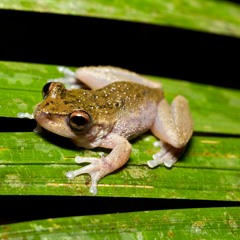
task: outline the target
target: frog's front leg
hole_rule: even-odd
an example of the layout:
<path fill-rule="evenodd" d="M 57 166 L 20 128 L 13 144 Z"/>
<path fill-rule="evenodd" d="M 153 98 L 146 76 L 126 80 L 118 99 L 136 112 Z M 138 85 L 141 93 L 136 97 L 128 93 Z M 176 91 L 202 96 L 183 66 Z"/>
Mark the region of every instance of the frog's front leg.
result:
<path fill-rule="evenodd" d="M 76 157 L 75 160 L 78 163 L 82 163 L 89 162 L 90 164 L 80 169 L 73 171 L 67 172 L 66 175 L 70 180 L 77 176 L 83 174 L 88 174 L 91 176 L 92 184 L 91 182 L 90 192 L 97 195 L 97 183 L 106 175 L 118 169 L 122 166 L 128 161 L 132 148 L 130 143 L 124 138 L 116 134 L 109 134 L 101 143 L 99 146 L 100 147 L 113 149 L 112 150 L 109 155 L 101 158 L 88 158 Z"/>
<path fill-rule="evenodd" d="M 158 113 L 156 117 L 155 121 L 151 129 L 154 135 L 158 137 L 162 142 L 161 147 L 161 151 L 154 155 L 153 156 L 153 160 L 148 161 L 148 166 L 152 168 L 162 163 L 164 163 L 166 167 L 171 167 L 177 160 L 184 151 L 185 147 L 192 135 L 193 129 L 193 123 L 188 104 L 187 100 L 182 96 L 178 96 L 172 101 L 171 107 L 164 98 L 158 105 Z"/>

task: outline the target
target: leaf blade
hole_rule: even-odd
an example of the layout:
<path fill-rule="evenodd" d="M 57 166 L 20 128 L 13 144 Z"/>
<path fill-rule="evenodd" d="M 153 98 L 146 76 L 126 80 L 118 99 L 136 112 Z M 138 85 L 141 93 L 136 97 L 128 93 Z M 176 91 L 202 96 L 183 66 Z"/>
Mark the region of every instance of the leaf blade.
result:
<path fill-rule="evenodd" d="M 162 238 L 167 239 L 171 238 L 178 239 L 226 239 L 224 238 L 238 239 L 240 232 L 240 207 L 232 207 L 228 208 L 211 208 L 193 209 L 171 210 L 155 211 L 128 213 L 99 215 L 65 218 L 43 220 L 14 224 L 0 226 L 0 238 L 17 238 L 21 237 L 33 238 L 56 239 L 60 237 L 66 239 L 70 238 L 81 239 L 83 238 L 100 239 L 107 235 L 110 239 L 120 239 L 124 238 L 131 239 L 142 238 L 147 239 Z"/>
<path fill-rule="evenodd" d="M 240 37 L 240 31 L 239 29 L 240 21 L 239 17 L 240 13 L 240 7 L 236 4 L 225 1 L 215 1 L 193 0 L 191 2 L 183 0 L 177 2 L 173 0 L 168 1 L 158 0 L 159 1 L 152 0 L 130 1 L 124 0 L 120 2 L 116 1 L 93 0 L 92 2 L 86 0 L 76 1 L 70 0 L 66 1 L 62 0 L 58 1 L 50 0 L 41 1 L 37 2 L 12 0 L 11 2 L 6 0 L 1 2 L 0 7 L 3 9 L 13 9 L 27 11 L 47 12 L 52 13 L 67 14 L 83 16 L 132 21 L 177 27 L 201 31 L 236 36 Z"/>
<path fill-rule="evenodd" d="M 215 200 L 240 201 L 239 181 L 240 171 L 239 140 L 236 138 L 193 137 L 187 151 L 181 160 L 170 170 L 162 166 L 154 169 L 149 169 L 146 163 L 158 149 L 151 147 L 156 139 L 149 134 L 147 134 L 133 143 L 133 152 L 126 166 L 101 180 L 99 184 L 99 191 L 98 196 L 162 198 L 197 199 Z M 90 179 L 87 175 L 79 176 L 73 180 L 69 180 L 65 177 L 65 173 L 71 170 L 81 168 L 74 161 L 75 155 L 86 156 L 98 156 L 99 152 L 80 149 L 77 151 L 73 145 L 67 147 L 67 141 L 57 144 L 46 138 L 45 139 L 38 135 L 33 133 L 1 133 L 0 138 L 0 195 L 62 195 L 67 196 L 76 195 L 90 195 L 89 190 Z"/>

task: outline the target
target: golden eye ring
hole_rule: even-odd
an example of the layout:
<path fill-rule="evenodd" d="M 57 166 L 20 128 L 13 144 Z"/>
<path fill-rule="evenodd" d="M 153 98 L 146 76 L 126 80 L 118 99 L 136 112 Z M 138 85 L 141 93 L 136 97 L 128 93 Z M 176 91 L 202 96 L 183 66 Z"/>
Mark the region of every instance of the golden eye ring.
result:
<path fill-rule="evenodd" d="M 83 132 L 88 130 L 92 125 L 92 119 L 91 117 L 86 111 L 82 110 L 76 110 L 69 114 L 68 121 L 69 127 L 74 131 L 79 132 Z"/>

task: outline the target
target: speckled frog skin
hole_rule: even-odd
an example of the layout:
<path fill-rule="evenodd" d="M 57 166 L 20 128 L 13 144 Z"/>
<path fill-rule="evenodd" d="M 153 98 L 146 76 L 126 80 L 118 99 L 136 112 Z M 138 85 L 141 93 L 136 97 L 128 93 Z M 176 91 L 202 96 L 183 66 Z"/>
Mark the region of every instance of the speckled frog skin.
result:
<path fill-rule="evenodd" d="M 127 141 L 136 137 L 150 129 L 156 137 L 162 140 L 161 151 L 153 156 L 153 160 L 148 161 L 149 167 L 154 167 L 164 162 L 167 167 L 171 167 L 182 153 L 192 134 L 193 123 L 187 101 L 184 97 L 178 96 L 174 99 L 171 107 L 163 97 L 163 92 L 159 84 L 150 81 L 132 72 L 123 69 L 112 67 L 83 67 L 76 70 L 75 77 L 93 90 L 79 89 L 67 90 L 61 82 L 54 82 L 46 84 L 43 89 L 43 101 L 38 104 L 34 113 L 34 117 L 40 126 L 59 135 L 69 138 L 78 146 L 90 149 L 100 147 L 112 149 L 109 155 L 98 158 L 86 158 L 76 157 L 76 163 L 88 162 L 90 164 L 78 170 L 72 171 L 66 174 L 68 178 L 73 178 L 81 174 L 89 173 L 92 179 L 90 190 L 93 194 L 97 194 L 97 184 L 100 179 L 124 165 L 129 158 L 131 151 L 131 144 Z"/>

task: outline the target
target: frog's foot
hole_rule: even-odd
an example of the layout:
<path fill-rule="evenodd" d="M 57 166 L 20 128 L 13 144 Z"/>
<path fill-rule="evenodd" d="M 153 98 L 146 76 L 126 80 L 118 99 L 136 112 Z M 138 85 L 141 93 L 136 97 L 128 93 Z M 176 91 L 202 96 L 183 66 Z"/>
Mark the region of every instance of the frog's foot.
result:
<path fill-rule="evenodd" d="M 81 85 L 77 79 L 76 76 L 75 72 L 74 72 L 68 68 L 61 66 L 57 67 L 57 68 L 59 72 L 64 74 L 65 75 L 61 78 L 53 79 L 49 79 L 48 82 L 60 82 L 64 84 L 67 89 L 77 89 L 81 88 Z"/>
<path fill-rule="evenodd" d="M 113 172 L 121 167 L 126 163 L 129 158 L 131 151 L 131 145 L 125 138 L 120 136 L 116 134 L 111 133 L 102 141 L 99 147 L 108 148 L 112 148 L 112 151 L 106 157 L 101 154 L 101 158 L 83 158 L 78 156 L 74 159 L 78 163 L 91 163 L 85 166 L 80 169 L 73 171 L 67 172 L 66 176 L 71 179 L 79 175 L 88 173 L 91 177 L 92 181 L 90 189 L 90 193 L 97 194 L 97 185 L 98 181 L 108 174 Z"/>
<path fill-rule="evenodd" d="M 164 164 L 166 167 L 171 168 L 173 164 L 175 164 L 180 156 L 184 151 L 185 147 L 181 148 L 175 148 L 170 145 L 169 144 L 160 142 L 161 149 L 160 152 L 157 153 L 153 155 L 153 160 L 148 161 L 147 163 L 150 168 L 153 168 L 161 164 Z"/>
<path fill-rule="evenodd" d="M 163 141 L 160 152 L 154 155 L 153 156 L 153 160 L 148 162 L 149 167 L 154 167 L 162 163 L 167 167 L 171 167 L 177 160 L 183 152 L 188 142 L 192 135 L 193 129 L 193 123 L 191 115 L 187 100 L 182 96 L 178 95 L 173 101 L 171 105 L 164 99 L 159 103 L 158 108 L 158 112 L 154 123 L 151 130 L 155 136 L 156 136 Z"/>
<path fill-rule="evenodd" d="M 89 165 L 85 166 L 80 169 L 72 171 L 67 172 L 66 175 L 69 179 L 72 179 L 76 177 L 77 176 L 84 174 L 89 174 L 91 177 L 92 182 L 91 185 L 90 189 L 90 193 L 95 194 L 97 194 L 97 185 L 100 179 L 102 178 L 109 173 L 113 171 L 111 167 L 111 163 L 110 165 L 106 157 L 98 158 L 83 158 L 78 156 L 75 158 L 75 162 L 78 163 L 90 163 Z"/>
<path fill-rule="evenodd" d="M 75 72 L 74 72 L 68 68 L 63 66 L 58 66 L 57 68 L 59 72 L 63 73 L 66 77 L 71 77 L 75 78 Z"/>
<path fill-rule="evenodd" d="M 25 118 L 30 119 L 34 119 L 34 117 L 33 113 L 29 114 L 31 113 L 23 112 L 19 112 L 17 115 L 18 118 Z"/>

